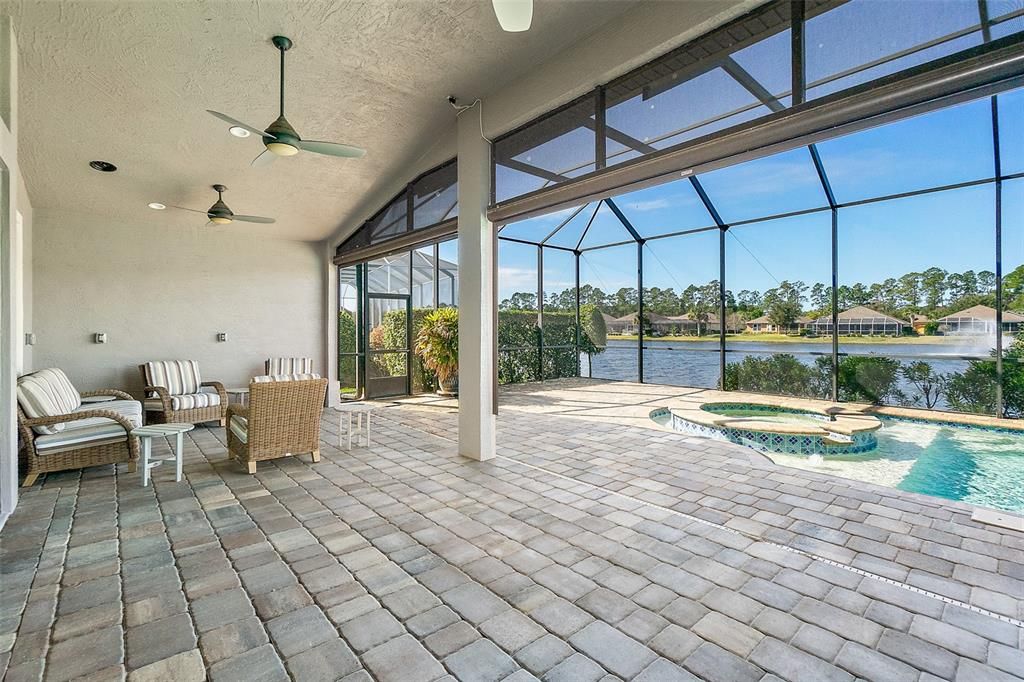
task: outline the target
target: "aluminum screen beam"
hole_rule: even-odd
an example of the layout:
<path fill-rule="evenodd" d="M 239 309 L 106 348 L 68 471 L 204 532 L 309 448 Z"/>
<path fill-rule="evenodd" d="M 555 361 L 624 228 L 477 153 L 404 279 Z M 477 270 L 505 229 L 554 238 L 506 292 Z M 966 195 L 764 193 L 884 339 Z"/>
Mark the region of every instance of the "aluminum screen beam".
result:
<path fill-rule="evenodd" d="M 1017 36 L 1011 36 L 982 47 L 971 49 L 905 72 L 773 114 L 756 123 L 725 130 L 686 145 L 599 171 L 494 206 L 487 212 L 490 220 L 502 224 L 601 199 L 626 191 L 652 186 L 691 173 L 707 171 L 794 148 L 979 97 L 998 93 L 1024 83 L 1024 45 Z"/>

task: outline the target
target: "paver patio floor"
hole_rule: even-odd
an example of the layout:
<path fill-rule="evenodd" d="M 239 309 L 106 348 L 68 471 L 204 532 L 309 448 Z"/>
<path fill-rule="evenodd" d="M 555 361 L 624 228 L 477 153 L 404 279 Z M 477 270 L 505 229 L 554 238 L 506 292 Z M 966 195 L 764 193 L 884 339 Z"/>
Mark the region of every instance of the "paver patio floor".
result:
<path fill-rule="evenodd" d="M 226 458 L 223 430 L 200 428 L 187 435 L 185 481 L 175 484 L 172 467 L 157 468 L 154 486 L 142 489 L 138 475 L 107 467 L 53 476 L 24 494 L 0 538 L 0 667 L 7 679 L 254 680 L 402 680 L 611 680 L 1024 680 L 1024 533 L 973 523 L 970 506 L 778 466 L 747 449 L 650 428 L 643 415 L 671 398 L 672 389 L 581 381 L 511 389 L 504 394 L 499 426 L 499 457 L 482 464 L 457 457 L 453 411 L 412 402 L 379 410 L 371 449 L 338 450 L 335 413 L 325 415 L 321 463 L 302 457 L 262 463 L 254 477 Z"/>

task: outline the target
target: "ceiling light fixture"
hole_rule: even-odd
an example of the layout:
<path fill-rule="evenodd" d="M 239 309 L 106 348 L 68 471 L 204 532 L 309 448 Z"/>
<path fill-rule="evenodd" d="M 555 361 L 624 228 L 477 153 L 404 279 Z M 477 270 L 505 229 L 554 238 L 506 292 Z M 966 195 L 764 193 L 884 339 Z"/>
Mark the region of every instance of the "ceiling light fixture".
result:
<path fill-rule="evenodd" d="M 148 205 L 149 208 L 155 210 L 162 210 L 166 209 L 166 205 L 158 202 L 150 202 Z"/>
<path fill-rule="evenodd" d="M 98 160 L 94 160 L 89 163 L 90 167 L 95 170 L 108 173 L 116 171 L 117 167 L 113 164 L 109 162 Z"/>
<path fill-rule="evenodd" d="M 507 32 L 523 32 L 529 30 L 532 22 L 533 10 L 533 0 L 492 0 L 492 7 L 502 29 Z"/>
<path fill-rule="evenodd" d="M 273 141 L 266 144 L 267 149 L 272 153 L 278 156 L 292 156 L 297 154 L 299 150 L 296 146 L 282 141 Z"/>
<path fill-rule="evenodd" d="M 247 138 L 252 134 L 248 130 L 239 126 L 231 126 L 229 129 L 230 134 L 236 137 L 241 138 Z"/>

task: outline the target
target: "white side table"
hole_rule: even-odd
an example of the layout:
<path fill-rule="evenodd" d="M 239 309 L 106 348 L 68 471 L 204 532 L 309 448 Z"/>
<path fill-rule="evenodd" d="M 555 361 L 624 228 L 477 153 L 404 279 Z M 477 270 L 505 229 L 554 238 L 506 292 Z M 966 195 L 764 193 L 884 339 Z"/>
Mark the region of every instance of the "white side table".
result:
<path fill-rule="evenodd" d="M 182 475 L 183 453 L 183 434 L 194 429 L 194 425 L 189 423 L 168 423 L 142 426 L 132 430 L 131 435 L 139 437 L 142 447 L 142 487 L 148 486 L 150 479 L 150 470 L 160 465 L 162 461 L 150 462 L 151 454 L 152 438 L 157 437 L 163 437 L 176 436 L 175 456 L 176 466 L 176 481 L 180 483 Z"/>
<path fill-rule="evenodd" d="M 339 405 L 334 408 L 339 414 L 339 447 L 344 447 L 348 450 L 352 449 L 353 436 L 356 436 L 356 447 L 359 447 L 361 437 L 365 435 L 365 446 L 370 447 L 371 429 L 371 416 L 376 406 L 370 403 L 356 401 Z M 353 416 L 356 416 L 356 425 L 353 429 Z M 362 423 L 365 415 L 365 427 Z M 347 436 L 347 447 L 344 445 Z"/>
<path fill-rule="evenodd" d="M 243 405 L 243 406 L 248 404 L 248 400 L 250 389 L 247 387 L 239 387 L 235 388 L 226 388 L 225 391 L 230 396 L 238 396 L 238 403 Z"/>

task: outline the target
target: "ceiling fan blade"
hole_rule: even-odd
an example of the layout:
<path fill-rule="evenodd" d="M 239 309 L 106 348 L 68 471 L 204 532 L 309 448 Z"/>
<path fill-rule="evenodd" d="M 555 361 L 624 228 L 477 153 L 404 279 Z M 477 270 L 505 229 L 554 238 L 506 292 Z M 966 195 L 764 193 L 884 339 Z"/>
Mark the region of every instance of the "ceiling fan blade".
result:
<path fill-rule="evenodd" d="M 331 156 L 351 158 L 359 158 L 365 155 L 365 150 L 354 146 L 344 144 L 320 141 L 302 140 L 297 145 L 303 150 Z"/>
<path fill-rule="evenodd" d="M 247 130 L 251 133 L 261 137 L 266 137 L 276 139 L 275 136 L 265 131 L 237 120 L 225 114 L 211 110 L 207 110 L 207 112 L 221 120 L 230 124 Z"/>
<path fill-rule="evenodd" d="M 492 0 L 492 7 L 502 29 L 507 32 L 521 32 L 529 30 L 532 22 L 533 0 Z"/>
<path fill-rule="evenodd" d="M 236 214 L 232 216 L 232 221 L 237 221 L 254 223 L 271 224 L 276 222 L 275 219 L 271 218 L 257 216 L 239 215 Z"/>
<path fill-rule="evenodd" d="M 169 208 L 173 208 L 175 209 L 187 211 L 195 213 L 199 213 L 204 215 L 208 215 L 208 210 L 198 210 L 179 206 L 173 205 L 168 205 Z"/>
<path fill-rule="evenodd" d="M 265 149 L 258 156 L 253 159 L 250 165 L 254 168 L 260 168 L 269 166 L 277 159 L 277 155 Z"/>

